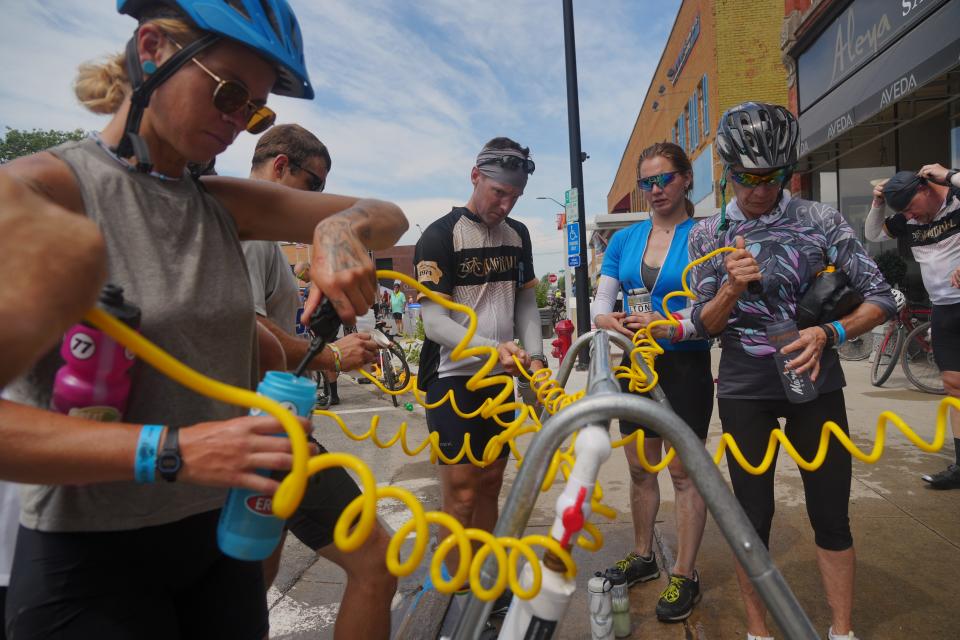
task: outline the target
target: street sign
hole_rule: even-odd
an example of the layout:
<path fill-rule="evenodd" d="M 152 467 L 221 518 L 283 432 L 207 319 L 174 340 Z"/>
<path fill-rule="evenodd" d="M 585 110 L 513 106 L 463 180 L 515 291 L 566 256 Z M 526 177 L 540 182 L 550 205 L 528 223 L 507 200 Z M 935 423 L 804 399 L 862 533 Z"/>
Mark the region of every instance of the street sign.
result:
<path fill-rule="evenodd" d="M 568 255 L 568 266 L 573 267 L 580 267 L 580 255 Z"/>
<path fill-rule="evenodd" d="M 567 252 L 568 256 L 577 255 L 579 256 L 580 250 L 580 230 L 578 222 L 572 222 L 567 224 Z"/>
<path fill-rule="evenodd" d="M 557 282 L 558 278 L 556 274 L 552 273 L 548 275 L 548 279 L 549 283 L 553 284 Z"/>
<path fill-rule="evenodd" d="M 569 190 L 565 191 L 565 203 L 567 206 L 571 206 L 578 209 L 579 200 L 579 196 L 578 189 L 574 187 Z"/>

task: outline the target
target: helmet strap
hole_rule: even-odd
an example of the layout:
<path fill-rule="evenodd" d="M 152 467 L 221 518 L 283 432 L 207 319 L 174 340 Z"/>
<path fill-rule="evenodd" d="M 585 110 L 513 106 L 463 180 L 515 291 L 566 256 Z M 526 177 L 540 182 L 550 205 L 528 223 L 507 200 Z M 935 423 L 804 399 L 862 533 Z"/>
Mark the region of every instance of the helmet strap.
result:
<path fill-rule="evenodd" d="M 718 236 L 727 230 L 729 223 L 726 217 L 726 211 L 727 203 L 726 198 L 727 174 L 728 166 L 724 165 L 723 171 L 719 186 L 721 194 L 721 212 L 720 223 L 718 227 Z"/>
<path fill-rule="evenodd" d="M 210 33 L 184 47 L 157 68 L 155 72 L 145 79 L 139 57 L 137 42 L 137 30 L 128 42 L 126 48 L 126 68 L 132 88 L 130 107 L 125 124 L 124 133 L 119 144 L 113 150 L 119 157 L 124 158 L 132 156 L 136 158 L 136 168 L 139 172 L 148 173 L 153 169 L 147 144 L 138 133 L 144 112 L 148 106 L 153 91 L 170 77 L 193 57 L 220 40 L 221 36 Z"/>

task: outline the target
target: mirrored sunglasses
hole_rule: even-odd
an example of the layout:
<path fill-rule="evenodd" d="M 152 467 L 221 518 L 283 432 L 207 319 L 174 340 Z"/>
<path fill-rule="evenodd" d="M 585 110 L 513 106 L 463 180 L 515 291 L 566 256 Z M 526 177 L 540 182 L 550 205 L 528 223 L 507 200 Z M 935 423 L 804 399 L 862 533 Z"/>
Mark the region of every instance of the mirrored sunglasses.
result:
<path fill-rule="evenodd" d="M 478 162 L 477 167 L 489 164 L 498 164 L 504 168 L 511 171 L 522 170 L 529 174 L 535 173 L 535 164 L 533 160 L 510 155 L 506 155 L 490 158 Z"/>
<path fill-rule="evenodd" d="M 790 175 L 788 168 L 782 168 L 768 174 L 761 175 L 745 172 L 737 172 L 731 170 L 730 174 L 732 179 L 738 184 L 750 188 L 754 188 L 763 185 L 782 185 Z"/>
<path fill-rule="evenodd" d="M 678 173 L 679 172 L 667 172 L 665 173 L 659 174 L 642 178 L 638 180 L 638 185 L 641 190 L 649 192 L 656 186 L 662 190 L 667 185 L 672 182 Z"/>

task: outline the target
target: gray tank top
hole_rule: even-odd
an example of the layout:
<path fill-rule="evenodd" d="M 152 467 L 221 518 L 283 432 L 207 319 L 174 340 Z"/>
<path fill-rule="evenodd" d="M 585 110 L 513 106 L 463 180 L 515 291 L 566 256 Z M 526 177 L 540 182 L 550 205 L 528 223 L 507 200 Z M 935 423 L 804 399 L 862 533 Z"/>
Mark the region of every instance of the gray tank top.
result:
<path fill-rule="evenodd" d="M 63 144 L 50 151 L 68 164 L 76 175 L 87 216 L 98 224 L 107 244 L 108 281 L 123 287 L 126 299 L 142 308 L 142 334 L 187 365 L 217 380 L 250 390 L 257 382 L 255 318 L 247 270 L 232 216 L 189 177 L 171 182 L 129 171 L 92 139 Z M 158 477 L 156 484 L 138 485 L 131 481 L 79 486 L 24 486 L 21 522 L 25 527 L 47 531 L 98 531 L 125 530 L 168 523 L 223 506 L 226 490 L 166 482 Z M 242 416 L 247 410 L 199 396 L 138 360 L 132 368 L 132 385 L 125 422 L 184 426 Z M 6 398 L 46 409 L 49 405 L 55 371 L 62 363 L 57 348 L 45 356 L 30 372 L 4 389 Z"/>

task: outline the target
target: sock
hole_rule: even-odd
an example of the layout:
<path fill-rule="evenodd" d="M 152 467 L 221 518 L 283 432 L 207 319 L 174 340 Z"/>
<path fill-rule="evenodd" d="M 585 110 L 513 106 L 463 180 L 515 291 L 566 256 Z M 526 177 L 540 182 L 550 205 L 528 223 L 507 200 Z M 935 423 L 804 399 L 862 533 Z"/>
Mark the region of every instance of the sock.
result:
<path fill-rule="evenodd" d="M 960 438 L 954 438 L 955 451 L 956 455 L 957 464 L 960 464 Z"/>
<path fill-rule="evenodd" d="M 846 640 L 852 636 L 853 634 L 852 630 L 847 634 L 839 636 L 834 634 L 832 626 L 828 629 L 828 640 Z"/>
<path fill-rule="evenodd" d="M 337 383 L 338 382 L 331 382 L 330 384 L 329 382 L 330 393 L 332 398 L 338 398 Z"/>
<path fill-rule="evenodd" d="M 769 636 L 758 636 L 748 633 L 747 634 L 747 640 L 773 640 L 773 637 Z"/>

